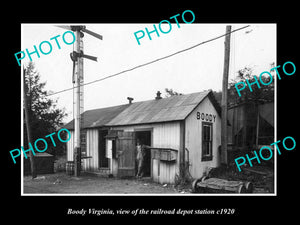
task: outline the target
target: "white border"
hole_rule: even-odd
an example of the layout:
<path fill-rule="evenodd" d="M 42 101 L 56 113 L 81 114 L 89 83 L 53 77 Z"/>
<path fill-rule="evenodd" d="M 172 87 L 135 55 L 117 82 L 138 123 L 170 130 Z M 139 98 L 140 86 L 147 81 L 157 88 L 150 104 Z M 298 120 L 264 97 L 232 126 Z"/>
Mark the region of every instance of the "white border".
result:
<path fill-rule="evenodd" d="M 273 151 L 276 152 L 274 159 L 274 193 L 244 193 L 246 194 L 230 193 L 226 194 L 226 193 L 211 193 L 203 194 L 205 193 L 182 194 L 93 194 L 75 194 L 61 193 L 63 194 L 57 193 L 49 194 L 39 193 L 41 194 L 35 193 L 24 193 L 23 173 L 23 169 L 24 157 L 21 157 L 21 196 L 177 196 L 183 197 L 190 196 L 196 197 L 203 196 L 277 196 L 277 151 Z M 22 77 L 21 86 L 21 111 L 21 146 L 23 146 L 23 138 L 24 133 L 23 120 L 23 87 L 24 89 L 23 80 L 23 63 L 21 60 L 21 79 Z M 274 129 L 274 138 L 277 142 L 277 76 L 273 76 L 275 77 L 275 92 L 274 117 L 275 128 Z M 275 67 L 277 64 L 277 34 L 278 30 L 277 23 L 250 23 L 253 24 L 272 24 L 276 25 L 276 58 Z M 30 23 L 21 23 L 21 49 L 24 49 L 23 43 L 23 25 L 34 25 Z M 42 24 L 55 25 L 70 25 L 70 24 L 60 24 L 44 23 Z M 248 23 L 233 23 L 230 25 L 237 25 L 246 24 Z M 203 23 L 206 24 L 224 24 L 222 23 Z M 73 25 L 83 25 L 76 23 L 70 23 Z M 82 23 L 85 24 L 97 24 L 95 23 Z"/>

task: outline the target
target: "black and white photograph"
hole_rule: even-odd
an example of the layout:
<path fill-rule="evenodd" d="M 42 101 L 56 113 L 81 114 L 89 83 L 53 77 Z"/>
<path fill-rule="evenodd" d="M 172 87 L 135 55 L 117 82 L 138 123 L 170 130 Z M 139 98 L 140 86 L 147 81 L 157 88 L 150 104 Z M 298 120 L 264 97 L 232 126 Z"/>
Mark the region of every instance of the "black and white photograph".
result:
<path fill-rule="evenodd" d="M 18 60 L 22 62 L 27 109 L 28 120 L 24 120 L 24 149 L 30 149 L 29 142 L 34 146 L 23 155 L 22 189 L 24 195 L 46 194 L 51 195 L 106 195 L 208 195 L 219 194 L 240 195 L 276 195 L 274 160 L 276 153 L 274 146 L 275 118 L 275 83 L 278 79 L 274 68 L 276 64 L 276 24 L 192 24 L 195 14 L 191 11 L 185 11 L 185 17 L 177 16 L 182 22 L 177 24 L 172 21 L 164 20 L 158 24 L 22 24 L 22 50 Z M 267 150 L 260 152 L 261 146 L 269 146 Z M 254 151 L 261 154 L 256 159 Z M 287 65 L 287 70 L 294 67 Z"/>
<path fill-rule="evenodd" d="M 297 37 L 295 5 L 286 3 L 265 5 L 252 2 L 242 2 L 230 5 L 225 2 L 212 2 L 211 6 L 198 2 L 197 7 L 162 4 L 140 2 L 136 5 L 126 2 L 124 7 L 118 3 L 111 9 L 106 2 L 67 2 L 67 7 L 60 3 L 29 3 L 25 6 L 7 7 L 8 15 L 3 18 L 3 87 L 2 110 L 3 146 L 2 193 L 5 197 L 4 218 L 19 218 L 31 224 L 44 222 L 59 223 L 87 222 L 91 219 L 98 223 L 111 222 L 115 219 L 148 222 L 153 218 L 155 223 L 164 222 L 171 223 L 172 218 L 177 222 L 214 223 L 214 219 L 227 223 L 240 222 L 269 223 L 281 218 L 293 219 L 297 214 L 297 189 L 298 155 L 296 143 L 297 125 Z"/>

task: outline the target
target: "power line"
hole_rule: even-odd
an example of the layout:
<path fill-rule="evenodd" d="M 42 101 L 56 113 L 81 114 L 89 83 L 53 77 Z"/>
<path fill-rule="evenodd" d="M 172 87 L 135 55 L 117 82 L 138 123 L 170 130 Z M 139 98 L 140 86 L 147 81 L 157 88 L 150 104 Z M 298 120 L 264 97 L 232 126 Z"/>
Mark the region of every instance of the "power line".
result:
<path fill-rule="evenodd" d="M 90 82 L 85 83 L 79 86 L 83 86 L 87 85 L 101 81 L 117 76 L 122 74 L 136 69 L 165 59 L 181 53 L 192 49 L 199 46 L 210 42 L 221 38 L 227 35 L 228 34 L 244 29 L 250 26 L 251 25 L 249 25 L 233 30 L 230 32 L 202 42 L 187 48 L 176 52 L 160 58 L 154 60 L 143 64 L 141 64 L 132 68 L 124 70 L 120 72 L 107 76 L 103 78 L 98 79 Z M 64 92 L 71 90 L 77 87 L 78 86 L 69 88 L 53 93 L 48 94 L 47 96 L 49 96 Z"/>

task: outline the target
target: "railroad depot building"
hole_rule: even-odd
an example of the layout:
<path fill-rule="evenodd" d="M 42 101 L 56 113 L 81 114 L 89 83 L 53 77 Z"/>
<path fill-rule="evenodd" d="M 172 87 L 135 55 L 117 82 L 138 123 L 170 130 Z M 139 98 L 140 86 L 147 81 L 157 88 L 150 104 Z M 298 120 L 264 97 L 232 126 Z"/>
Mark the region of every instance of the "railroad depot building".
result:
<path fill-rule="evenodd" d="M 178 95 L 166 98 L 161 98 L 159 92 L 153 100 L 134 102 L 130 100 L 129 104 L 86 111 L 82 114 L 83 118 L 83 125 L 81 135 L 82 170 L 103 174 L 111 174 L 118 177 L 128 177 L 136 175 L 136 144 L 137 140 L 151 147 L 146 152 L 145 161 L 144 176 L 149 176 L 155 181 L 159 183 L 174 183 L 176 176 L 184 165 L 188 165 L 190 174 L 194 178 L 200 178 L 208 168 L 220 166 L 221 125 L 221 110 L 211 90 L 197 93 L 182 95 Z M 71 131 L 71 139 L 67 144 L 67 161 L 73 161 L 74 141 L 74 120 L 64 126 Z"/>

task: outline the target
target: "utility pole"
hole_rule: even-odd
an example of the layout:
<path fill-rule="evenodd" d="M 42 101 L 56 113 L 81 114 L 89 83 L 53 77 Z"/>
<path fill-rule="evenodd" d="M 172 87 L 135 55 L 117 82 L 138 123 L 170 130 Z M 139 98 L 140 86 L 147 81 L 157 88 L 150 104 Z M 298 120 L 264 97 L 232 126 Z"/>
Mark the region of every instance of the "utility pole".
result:
<path fill-rule="evenodd" d="M 84 32 L 96 38 L 101 40 L 103 39 L 102 35 L 96 33 L 92 31 L 87 29 L 86 26 L 70 26 L 60 25 L 56 27 L 58 27 L 69 30 L 72 30 L 75 34 L 76 41 L 74 43 L 74 50 L 70 55 L 71 59 L 73 62 L 73 101 L 74 123 L 74 150 L 73 154 L 74 166 L 74 175 L 79 177 L 81 169 L 81 128 L 83 125 L 83 120 L 81 119 L 81 115 L 83 112 L 83 81 L 84 83 L 83 76 L 83 57 L 97 62 L 97 57 L 92 56 L 84 54 L 83 49 L 83 42 L 82 38 L 84 37 Z"/>
<path fill-rule="evenodd" d="M 81 62 L 82 60 L 79 59 L 79 57 L 76 57 L 75 63 L 74 86 L 75 84 L 73 98 L 74 96 L 74 110 L 75 114 L 74 125 L 74 172 L 75 177 L 80 175 L 81 165 L 80 134 L 80 125 L 81 121 L 80 108 L 80 88 L 84 88 L 80 86 L 80 78 L 84 75 L 82 74 L 81 74 L 83 70 Z M 75 34 L 76 39 L 74 48 L 77 54 L 80 54 L 81 50 L 81 46 L 80 27 L 78 26 L 73 26 L 72 29 Z"/>
<path fill-rule="evenodd" d="M 57 26 L 65 29 L 72 30 L 75 34 L 76 41 L 74 43 L 74 50 L 70 55 L 73 62 L 73 101 L 74 123 L 74 151 L 73 155 L 74 163 L 74 175 L 79 177 L 81 169 L 81 128 L 83 125 L 83 118 L 81 118 L 81 113 L 82 115 L 84 109 L 83 104 L 84 97 L 83 96 L 83 81 L 84 83 L 83 74 L 83 57 L 97 62 L 97 57 L 92 56 L 84 54 L 83 49 L 83 41 L 82 39 L 84 36 L 83 32 L 93 36 L 98 39 L 102 40 L 103 36 L 89 30 L 84 26 L 62 26 Z"/>
<path fill-rule="evenodd" d="M 26 89 L 25 91 L 26 86 L 25 79 L 25 73 L 26 71 L 24 67 L 23 69 L 23 92 L 25 117 L 25 120 L 27 132 L 28 146 L 29 148 L 29 142 L 30 144 L 32 139 L 31 136 L 30 126 L 29 119 L 29 115 L 31 111 L 31 104 L 30 105 L 28 109 L 27 91 Z M 36 178 L 37 176 L 35 166 L 35 162 L 34 157 L 32 151 L 29 151 L 30 163 L 31 167 L 31 171 L 32 179 Z M 30 102 L 31 103 L 31 99 Z"/>
<path fill-rule="evenodd" d="M 228 94 L 228 78 L 229 70 L 230 50 L 230 45 L 231 27 L 229 24 L 226 28 L 225 45 L 225 51 L 224 49 L 225 54 L 224 59 L 223 78 L 222 89 L 222 99 L 221 106 L 222 110 L 221 131 L 221 159 L 221 163 L 227 165 L 228 161 L 227 156 L 228 152 L 227 145 L 228 138 L 227 133 L 227 122 L 228 106 L 227 108 L 228 102 L 227 96 Z"/>

